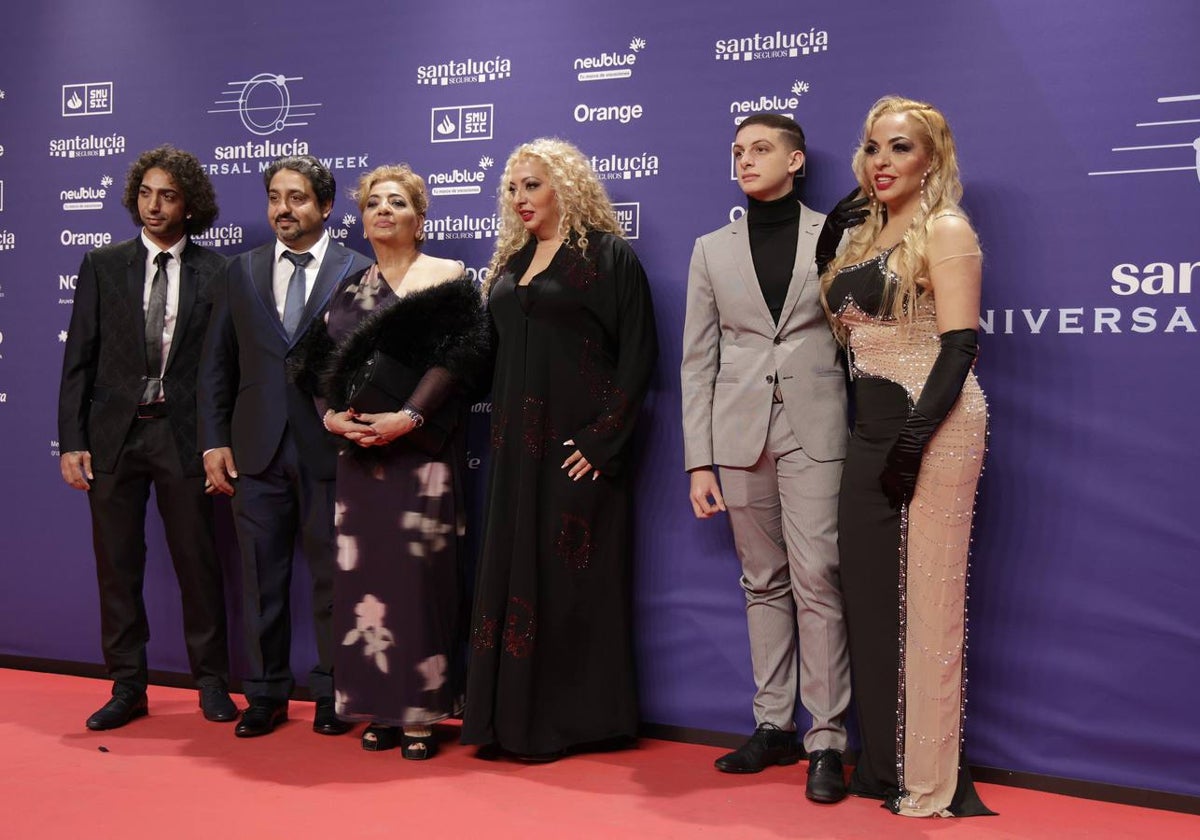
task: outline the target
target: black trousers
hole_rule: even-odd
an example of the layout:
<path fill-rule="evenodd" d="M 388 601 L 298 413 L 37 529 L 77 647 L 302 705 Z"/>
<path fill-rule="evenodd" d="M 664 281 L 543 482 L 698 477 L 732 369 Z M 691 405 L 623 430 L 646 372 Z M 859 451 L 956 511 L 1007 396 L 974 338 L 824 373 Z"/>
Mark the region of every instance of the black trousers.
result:
<path fill-rule="evenodd" d="M 245 638 L 250 670 L 242 682 L 247 698 L 263 697 L 280 703 L 287 700 L 295 684 L 290 665 L 291 643 L 290 587 L 297 537 L 308 564 L 312 583 L 312 608 L 318 659 L 310 673 L 308 685 L 314 699 L 333 698 L 333 641 L 332 637 L 333 577 L 336 554 L 334 523 L 335 480 L 317 478 L 308 467 L 289 426 L 271 464 L 260 474 L 238 476 L 232 507 L 242 560 Z"/>
<path fill-rule="evenodd" d="M 92 516 L 93 538 L 100 595 L 101 639 L 106 666 L 114 683 L 113 693 L 143 693 L 148 682 L 146 652 L 149 630 L 143 597 L 146 558 L 145 521 L 150 489 L 152 485 L 182 598 L 184 634 L 191 671 L 198 684 L 226 684 L 228 677 L 228 649 L 222 571 L 215 545 L 212 500 L 203 492 L 204 476 L 184 476 L 169 419 L 135 419 L 113 473 L 96 472 L 88 496 Z"/>

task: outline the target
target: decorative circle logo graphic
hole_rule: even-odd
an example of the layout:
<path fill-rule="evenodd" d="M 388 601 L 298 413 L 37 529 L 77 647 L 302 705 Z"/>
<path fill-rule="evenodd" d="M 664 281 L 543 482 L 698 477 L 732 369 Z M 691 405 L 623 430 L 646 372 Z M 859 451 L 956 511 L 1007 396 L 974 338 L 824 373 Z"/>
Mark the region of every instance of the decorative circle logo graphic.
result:
<path fill-rule="evenodd" d="M 304 126 L 309 124 L 305 118 L 315 116 L 315 110 L 321 103 L 294 103 L 287 83 L 301 81 L 304 77 L 287 77 L 281 74 L 260 73 L 247 80 L 228 82 L 229 88 L 222 92 L 222 96 L 235 98 L 217 99 L 214 104 L 220 107 L 210 109 L 207 113 L 228 113 L 237 112 L 242 123 L 247 130 L 258 136 L 267 136 L 295 126 Z"/>
<path fill-rule="evenodd" d="M 1196 129 L 1176 127 L 1200 124 L 1200 119 L 1171 110 L 1166 115 L 1181 117 L 1176 119 L 1148 120 L 1135 123 L 1135 129 L 1151 129 L 1151 136 L 1160 142 L 1111 147 L 1112 153 L 1123 153 L 1132 152 L 1138 163 L 1129 168 L 1088 171 L 1088 176 L 1116 176 L 1155 173 L 1194 172 L 1200 179 L 1200 137 L 1191 138 L 1191 133 Z M 1157 97 L 1156 104 L 1172 106 L 1180 104 L 1200 102 L 1200 93 Z M 1191 162 L 1189 153 L 1173 151 L 1180 149 L 1187 149 L 1195 152 L 1195 164 Z M 1122 128 L 1122 136 L 1126 136 L 1126 130 Z"/>

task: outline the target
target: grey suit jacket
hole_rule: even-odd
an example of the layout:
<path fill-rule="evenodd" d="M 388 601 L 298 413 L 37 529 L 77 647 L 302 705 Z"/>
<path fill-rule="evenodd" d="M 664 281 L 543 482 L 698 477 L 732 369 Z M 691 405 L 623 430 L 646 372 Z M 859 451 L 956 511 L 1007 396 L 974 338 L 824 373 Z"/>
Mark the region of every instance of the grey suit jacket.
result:
<path fill-rule="evenodd" d="M 753 266 L 746 216 L 696 240 L 689 271 L 681 373 L 685 470 L 712 465 L 744 468 L 754 465 L 765 446 L 777 376 L 788 421 L 807 455 L 817 461 L 844 459 L 848 437 L 846 386 L 838 349 L 819 300 L 819 280 L 814 261 L 815 244 L 825 217 L 801 204 L 797 252 L 790 284 L 778 325 L 770 315 Z"/>

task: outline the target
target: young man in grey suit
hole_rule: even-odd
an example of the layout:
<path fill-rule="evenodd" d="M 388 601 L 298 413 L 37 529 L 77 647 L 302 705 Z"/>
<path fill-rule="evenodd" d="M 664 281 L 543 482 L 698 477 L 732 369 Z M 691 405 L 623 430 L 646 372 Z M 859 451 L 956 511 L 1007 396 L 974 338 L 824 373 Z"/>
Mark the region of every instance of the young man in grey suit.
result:
<path fill-rule="evenodd" d="M 85 722 L 89 730 L 113 729 L 146 714 L 148 625 L 142 591 L 146 559 L 145 515 L 152 484 L 182 597 L 185 638 L 191 669 L 200 691 L 200 707 L 209 721 L 233 721 L 238 713 L 227 692 L 228 652 L 222 573 L 214 539 L 212 502 L 204 493 L 204 473 L 196 442 L 195 380 L 214 289 L 224 271 L 225 258 L 190 241 L 189 236 L 207 229 L 219 214 L 211 183 L 196 157 L 166 145 L 141 154 L 128 173 L 122 202 L 141 229 L 140 236 L 86 253 L 78 275 L 61 379 L 58 416 L 61 473 L 68 486 L 88 492 L 100 595 L 102 648 L 113 686 L 111 699 Z"/>
<path fill-rule="evenodd" d="M 332 293 L 348 275 L 369 267 L 370 260 L 331 241 L 324 226 L 334 204 L 336 184 L 330 171 L 310 155 L 276 159 L 264 172 L 270 223 L 276 234 L 275 241 L 231 259 L 204 344 L 199 387 L 200 435 L 210 492 L 230 494 L 242 559 L 245 633 L 250 672 L 242 683 L 250 705 L 236 728 L 237 737 L 265 736 L 287 719 L 288 702 L 294 683 L 290 665 L 291 634 L 289 593 L 294 550 L 298 538 L 310 570 L 318 661 L 309 674 L 309 689 L 316 702 L 313 730 L 321 734 L 338 735 L 350 729 L 335 714 L 333 686 L 332 592 L 335 557 L 334 486 L 337 451 L 312 400 L 287 376 L 287 361 L 309 326 L 323 315 Z"/>
<path fill-rule="evenodd" d="M 743 747 L 716 760 L 717 770 L 752 774 L 768 766 L 794 764 L 808 754 L 807 798 L 819 802 L 837 802 L 846 796 L 840 755 L 847 745 L 843 719 L 850 697 L 850 674 L 837 563 L 837 499 L 848 434 L 844 368 L 820 302 L 815 254 L 826 217 L 799 203 L 792 185 L 805 160 L 804 132 L 790 117 L 761 113 L 745 119 L 736 133 L 733 150 L 738 181 L 749 201 L 744 217 L 697 240 L 690 264 L 681 371 L 685 467 L 690 472 L 690 499 L 696 516 L 703 520 L 727 509 L 742 570 L 756 691 L 754 702 L 756 731 Z M 795 726 L 797 692 L 813 723 L 799 745 Z"/>

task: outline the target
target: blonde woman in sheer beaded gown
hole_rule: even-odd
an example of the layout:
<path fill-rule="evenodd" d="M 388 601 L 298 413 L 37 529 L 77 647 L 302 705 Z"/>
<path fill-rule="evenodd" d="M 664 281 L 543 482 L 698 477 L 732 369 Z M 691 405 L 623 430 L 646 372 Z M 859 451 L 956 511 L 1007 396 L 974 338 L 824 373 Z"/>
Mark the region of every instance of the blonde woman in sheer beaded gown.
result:
<path fill-rule="evenodd" d="M 888 96 L 872 107 L 852 166 L 862 189 L 872 200 L 870 213 L 823 275 L 823 296 L 838 336 L 848 346 L 856 407 L 854 431 L 844 468 L 839 507 L 839 549 L 854 687 L 862 747 L 849 792 L 883 799 L 892 812 L 909 816 L 958 816 L 991 814 L 974 791 L 962 753 L 965 671 L 967 565 L 975 494 L 984 456 L 987 421 L 985 399 L 972 370 L 976 353 L 982 257 L 974 231 L 958 204 L 961 193 L 954 142 L 943 115 L 929 104 Z"/>

